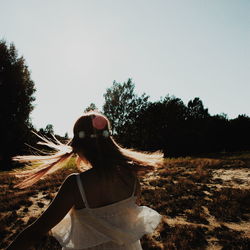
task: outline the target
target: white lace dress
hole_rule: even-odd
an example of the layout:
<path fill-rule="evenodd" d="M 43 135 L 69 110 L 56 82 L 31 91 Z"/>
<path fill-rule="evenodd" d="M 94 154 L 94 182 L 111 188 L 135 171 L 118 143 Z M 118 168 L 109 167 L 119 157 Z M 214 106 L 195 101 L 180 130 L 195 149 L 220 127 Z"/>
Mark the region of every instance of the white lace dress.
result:
<path fill-rule="evenodd" d="M 141 250 L 140 238 L 145 234 L 152 233 L 161 220 L 161 215 L 151 208 L 144 206 L 139 206 L 135 203 L 136 199 L 134 195 L 135 187 L 132 196 L 124 200 L 112 204 L 97 208 L 89 208 L 79 174 L 77 177 L 77 183 L 86 208 L 80 209 L 71 209 L 61 222 L 52 229 L 53 236 L 58 240 L 62 247 L 62 250 L 67 250 L 71 249 L 78 250 L 86 249 L 91 250 L 104 250 L 108 249 L 119 250 Z"/>

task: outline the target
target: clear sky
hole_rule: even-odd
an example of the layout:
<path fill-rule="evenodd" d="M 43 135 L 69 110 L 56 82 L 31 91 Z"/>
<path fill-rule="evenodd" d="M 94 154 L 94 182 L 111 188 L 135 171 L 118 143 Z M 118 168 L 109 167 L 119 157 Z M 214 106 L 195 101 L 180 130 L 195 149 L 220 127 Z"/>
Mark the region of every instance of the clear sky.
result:
<path fill-rule="evenodd" d="M 155 101 L 169 94 L 180 98 L 186 103 L 195 97 L 200 97 L 210 114 L 226 113 L 230 119 L 242 114 L 250 115 L 250 0 L 244 0 L 61 0 L 0 0 L 0 38 L 14 43 L 20 55 L 24 56 L 37 90 L 35 94 L 35 108 L 31 115 L 33 123 L 37 129 L 45 126 L 50 123 L 54 125 L 55 132 L 62 135 L 67 131 L 71 134 L 73 123 L 88 105 L 93 101 L 100 109 L 104 101 L 103 95 L 107 88 L 111 86 L 113 81 L 123 82 L 132 77 L 138 94 L 146 93 L 151 96 L 151 100 Z"/>

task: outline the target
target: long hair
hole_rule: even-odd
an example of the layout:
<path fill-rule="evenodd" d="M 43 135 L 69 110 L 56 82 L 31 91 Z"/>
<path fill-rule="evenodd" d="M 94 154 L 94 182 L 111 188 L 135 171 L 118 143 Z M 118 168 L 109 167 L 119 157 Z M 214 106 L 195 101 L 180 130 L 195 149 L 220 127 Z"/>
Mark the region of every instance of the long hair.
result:
<path fill-rule="evenodd" d="M 81 165 L 83 165 L 87 168 L 91 167 L 96 168 L 97 172 L 101 172 L 107 174 L 111 173 L 115 168 L 120 167 L 129 168 L 132 172 L 141 173 L 145 173 L 163 164 L 163 155 L 159 152 L 150 153 L 142 152 L 124 148 L 117 144 L 111 135 L 110 123 L 106 116 L 96 111 L 91 111 L 86 113 L 77 120 L 73 128 L 74 137 L 65 144 L 62 143 L 54 137 L 53 141 L 43 136 L 37 135 L 41 140 L 39 144 L 44 145 L 54 150 L 54 153 L 43 155 L 29 155 L 12 157 L 14 161 L 23 162 L 34 163 L 38 165 L 34 170 L 20 172 L 17 176 L 26 177 L 26 178 L 14 187 L 24 188 L 30 186 L 46 175 L 58 170 L 62 165 L 74 155 L 76 155 L 76 166 L 82 171 Z"/>

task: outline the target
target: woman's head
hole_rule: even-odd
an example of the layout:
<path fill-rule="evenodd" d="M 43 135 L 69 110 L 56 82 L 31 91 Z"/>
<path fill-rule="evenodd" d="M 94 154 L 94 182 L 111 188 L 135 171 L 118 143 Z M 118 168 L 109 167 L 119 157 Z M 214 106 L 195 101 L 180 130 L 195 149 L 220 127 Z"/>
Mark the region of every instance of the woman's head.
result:
<path fill-rule="evenodd" d="M 86 113 L 78 119 L 75 123 L 73 128 L 74 136 L 78 136 L 79 135 L 78 133 L 82 131 L 86 132 L 86 136 L 90 136 L 89 135 L 102 132 L 106 130 L 109 132 L 110 128 L 110 124 L 108 119 L 107 118 L 107 117 L 100 113 L 95 111 L 91 111 Z"/>
<path fill-rule="evenodd" d="M 87 147 L 89 143 L 94 142 L 97 140 L 104 140 L 109 138 L 110 136 L 110 124 L 108 120 L 105 116 L 100 113 L 92 111 L 87 113 L 86 113 L 77 120 L 74 125 L 73 130 L 74 137 L 73 138 L 71 144 L 73 151 L 77 152 L 80 149 Z"/>
<path fill-rule="evenodd" d="M 100 165 L 103 161 L 107 160 L 108 156 L 112 154 L 114 150 L 117 151 L 117 148 L 113 141 L 111 137 L 110 127 L 110 123 L 106 116 L 105 116 L 100 113 L 95 111 L 90 112 L 86 113 L 77 120 L 74 125 L 73 130 L 74 135 L 72 140 L 70 144 L 74 153 L 78 154 L 82 160 L 86 162 L 90 162 L 93 167 Z"/>

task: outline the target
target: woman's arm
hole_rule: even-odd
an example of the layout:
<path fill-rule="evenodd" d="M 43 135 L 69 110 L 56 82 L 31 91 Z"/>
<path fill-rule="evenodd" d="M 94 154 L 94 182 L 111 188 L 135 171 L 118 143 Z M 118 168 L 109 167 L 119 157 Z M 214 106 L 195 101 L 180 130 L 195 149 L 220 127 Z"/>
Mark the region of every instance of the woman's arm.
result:
<path fill-rule="evenodd" d="M 56 196 L 50 205 L 38 219 L 19 234 L 17 237 L 10 245 L 6 250 L 26 250 L 33 245 L 43 237 L 46 233 L 63 219 L 68 212 L 74 205 L 74 191 L 76 187 L 76 175 L 72 174 L 66 178 Z"/>

